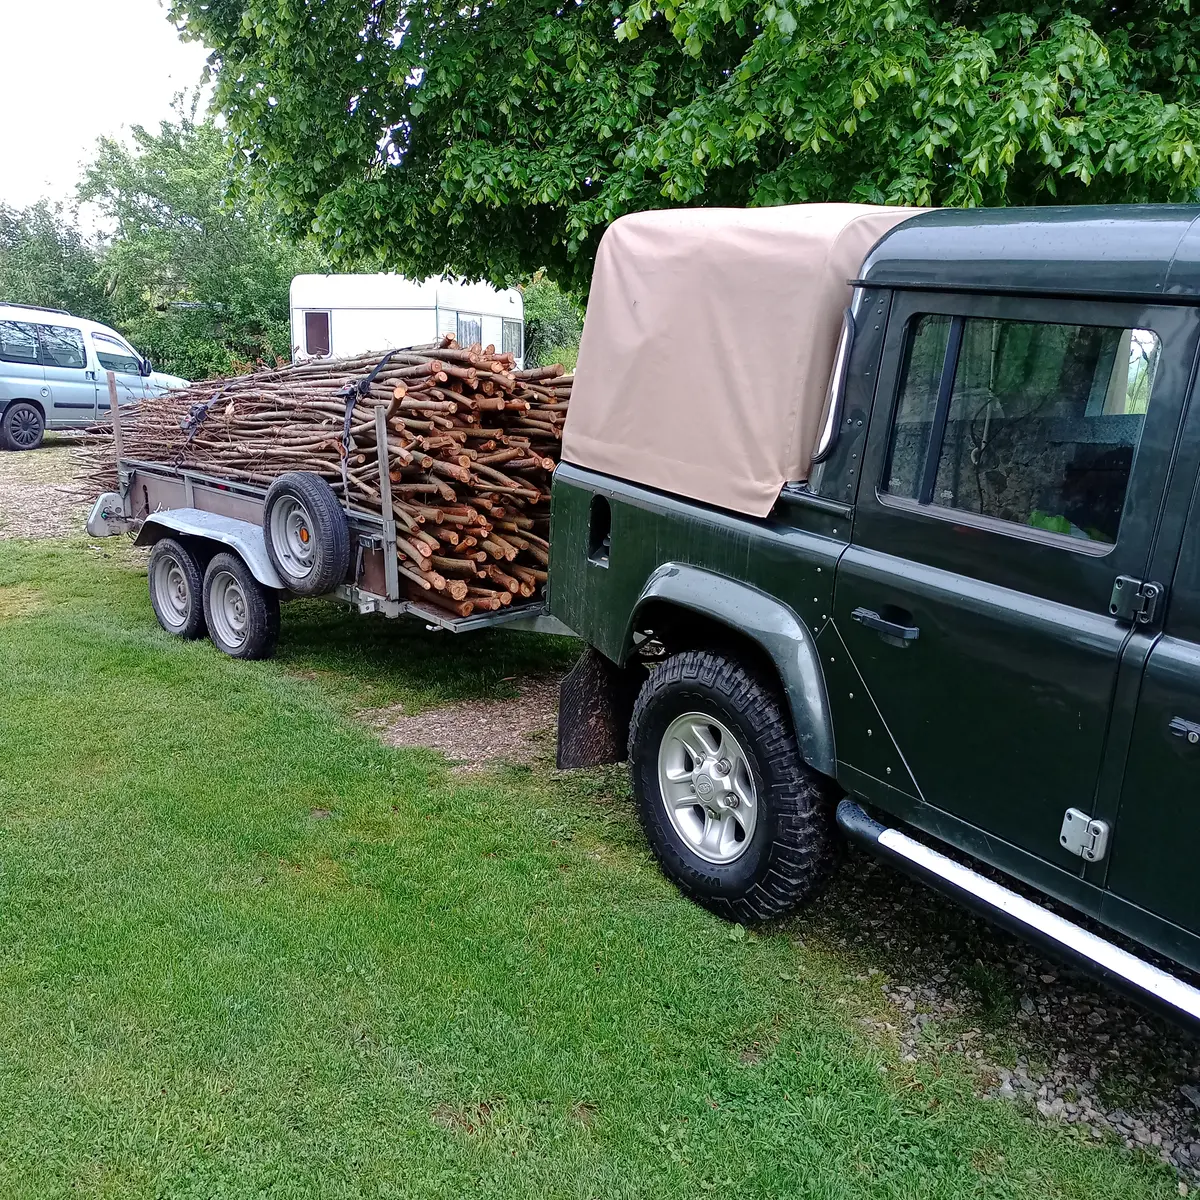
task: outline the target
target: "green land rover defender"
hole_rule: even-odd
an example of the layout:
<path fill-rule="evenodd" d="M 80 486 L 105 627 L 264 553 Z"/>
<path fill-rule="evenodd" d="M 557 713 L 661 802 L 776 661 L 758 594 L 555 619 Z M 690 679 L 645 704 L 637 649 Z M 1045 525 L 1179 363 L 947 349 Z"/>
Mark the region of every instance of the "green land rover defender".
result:
<path fill-rule="evenodd" d="M 600 247 L 553 503 L 549 607 L 589 648 L 562 688 L 558 762 L 565 767 L 629 758 L 641 823 L 664 872 L 697 901 L 733 921 L 770 919 L 812 898 L 827 880 L 844 836 L 1172 1014 L 1200 1017 L 1200 992 L 1185 977 L 1200 965 L 1200 633 L 1200 396 L 1200 208 L 1156 206 L 953 211 L 814 205 L 743 212 L 719 209 L 634 215 L 614 223 Z M 1122 935 L 1110 940 L 1028 898 L 1031 888 Z"/>

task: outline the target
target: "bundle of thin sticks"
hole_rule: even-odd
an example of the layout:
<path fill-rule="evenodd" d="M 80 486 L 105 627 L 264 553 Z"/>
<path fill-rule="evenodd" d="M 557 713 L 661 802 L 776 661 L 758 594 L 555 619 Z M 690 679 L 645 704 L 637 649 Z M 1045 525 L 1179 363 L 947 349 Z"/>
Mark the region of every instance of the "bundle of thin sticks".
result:
<path fill-rule="evenodd" d="M 499 608 L 540 593 L 548 567 L 549 479 L 557 460 L 573 380 L 559 365 L 517 370 L 512 356 L 477 344 L 464 348 L 448 337 L 429 345 L 347 359 L 314 361 L 191 385 L 120 409 L 124 457 L 191 469 L 236 481 L 265 484 L 287 471 L 310 471 L 323 476 L 350 510 L 383 511 L 375 409 L 385 406 L 390 490 L 397 529 L 398 569 L 410 599 L 431 603 L 461 616 Z M 104 489 L 116 485 L 116 471 L 111 438 L 100 438 L 89 450 L 93 481 Z"/>

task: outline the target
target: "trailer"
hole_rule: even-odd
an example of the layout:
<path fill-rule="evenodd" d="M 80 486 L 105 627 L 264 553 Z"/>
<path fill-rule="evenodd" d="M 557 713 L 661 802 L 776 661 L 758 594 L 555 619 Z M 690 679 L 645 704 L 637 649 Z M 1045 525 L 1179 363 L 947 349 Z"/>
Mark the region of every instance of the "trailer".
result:
<path fill-rule="evenodd" d="M 272 656 L 278 639 L 281 601 L 299 597 L 281 577 L 280 556 L 300 575 L 320 540 L 312 534 L 321 525 L 320 495 L 338 507 L 348 536 L 347 570 L 321 597 L 343 603 L 356 613 L 418 618 L 429 628 L 462 633 L 497 627 L 569 635 L 571 631 L 548 614 L 543 597 L 514 603 L 507 607 L 462 617 L 403 595 L 397 569 L 396 522 L 338 501 L 317 476 L 308 477 L 324 490 L 305 492 L 304 471 L 280 478 L 270 489 L 168 464 L 122 457 L 119 418 L 115 423 L 118 490 L 101 494 L 91 509 L 86 530 L 95 538 L 131 533 L 135 545 L 151 547 L 148 575 L 151 605 L 163 630 L 182 639 L 208 635 L 219 649 L 235 658 L 256 659 Z M 282 484 L 293 493 L 271 513 L 272 492 Z M 385 481 L 385 511 L 390 511 L 390 488 Z M 386 432 L 380 427 L 378 442 L 386 448 Z"/>

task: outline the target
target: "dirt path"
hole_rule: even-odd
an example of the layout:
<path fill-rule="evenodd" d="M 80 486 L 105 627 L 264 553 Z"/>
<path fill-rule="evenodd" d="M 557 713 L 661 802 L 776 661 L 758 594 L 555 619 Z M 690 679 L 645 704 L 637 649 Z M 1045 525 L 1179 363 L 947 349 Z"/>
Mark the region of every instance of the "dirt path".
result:
<path fill-rule="evenodd" d="M 49 436 L 39 450 L 19 452 L 0 451 L 0 539 L 53 538 L 82 535 L 88 507 L 72 456 L 72 444 Z"/>
<path fill-rule="evenodd" d="M 423 747 L 440 751 L 454 764 L 456 771 L 475 769 L 491 762 L 530 763 L 539 753 L 538 736 L 552 734 L 557 714 L 558 679 L 550 677 L 531 677 L 520 681 L 518 698 L 501 701 L 465 701 L 406 716 L 402 706 L 365 712 L 362 717 L 377 730 L 384 743 L 397 747 Z"/>

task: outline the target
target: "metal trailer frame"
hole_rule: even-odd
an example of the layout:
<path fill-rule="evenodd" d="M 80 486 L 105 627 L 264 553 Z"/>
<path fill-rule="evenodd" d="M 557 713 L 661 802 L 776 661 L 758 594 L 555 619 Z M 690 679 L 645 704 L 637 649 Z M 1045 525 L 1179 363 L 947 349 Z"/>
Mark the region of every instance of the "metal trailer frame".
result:
<path fill-rule="evenodd" d="M 151 545 L 165 536 L 175 536 L 187 542 L 227 547 L 239 555 L 260 583 L 288 595 L 266 552 L 262 520 L 267 488 L 193 470 L 122 457 L 117 442 L 119 491 L 106 493 L 95 502 L 86 527 L 94 538 L 134 531 L 136 545 Z M 350 577 L 325 598 L 344 602 L 361 614 L 378 613 L 388 617 L 413 616 L 430 627 L 461 633 L 497 627 L 572 636 L 572 631 L 548 613 L 544 600 L 530 600 L 493 611 L 464 617 L 402 596 L 397 568 L 395 519 L 343 505 L 349 523 L 352 555 Z M 390 509 L 390 481 L 385 463 L 381 473 L 384 510 Z M 385 409 L 378 407 L 377 422 L 385 420 Z M 381 433 L 378 444 L 386 447 L 386 437 Z"/>

